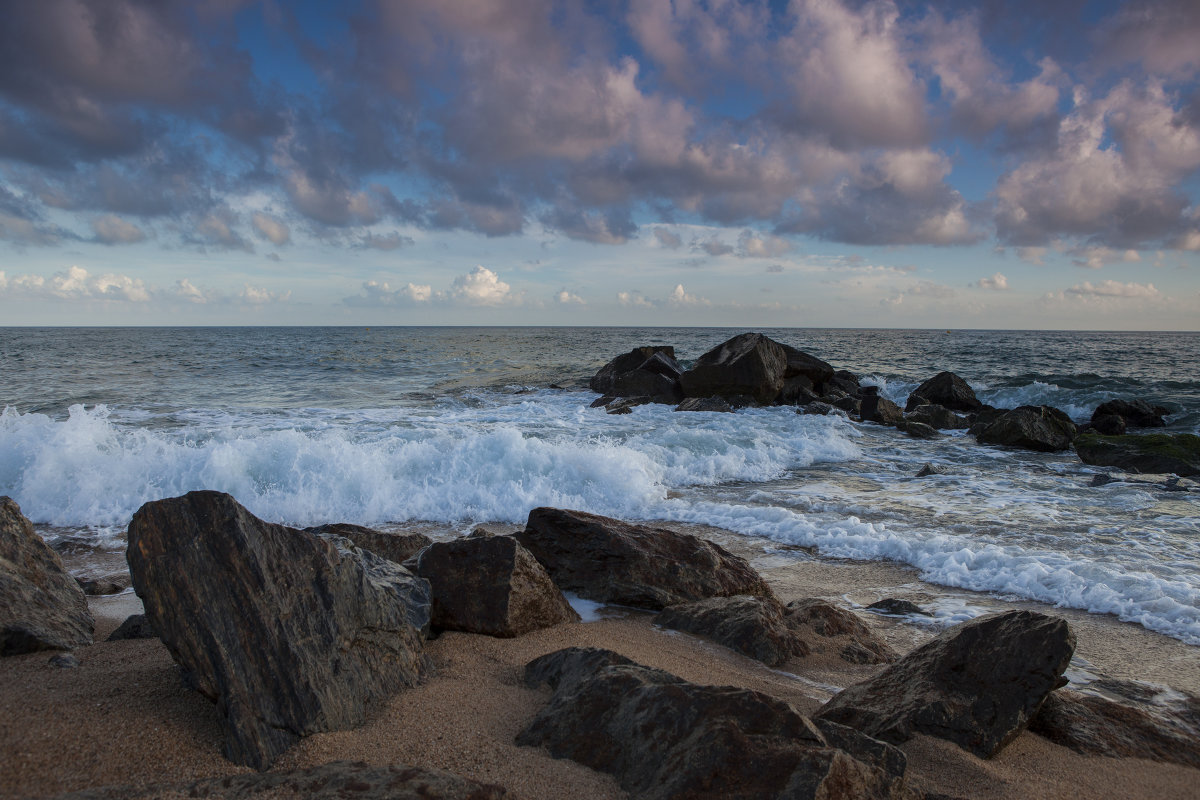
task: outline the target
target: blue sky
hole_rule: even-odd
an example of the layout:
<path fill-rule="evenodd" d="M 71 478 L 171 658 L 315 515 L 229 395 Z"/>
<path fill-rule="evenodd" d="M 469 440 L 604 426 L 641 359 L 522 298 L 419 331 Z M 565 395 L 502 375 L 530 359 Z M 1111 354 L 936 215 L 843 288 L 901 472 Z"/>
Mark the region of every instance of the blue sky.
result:
<path fill-rule="evenodd" d="M 1200 317 L 1200 5 L 1193 2 L 982 2 L 651 0 L 605 3 L 518 0 L 291 3 L 269 1 L 0 0 L 0 324 L 564 324 L 1141 329 L 1198 329 Z"/>

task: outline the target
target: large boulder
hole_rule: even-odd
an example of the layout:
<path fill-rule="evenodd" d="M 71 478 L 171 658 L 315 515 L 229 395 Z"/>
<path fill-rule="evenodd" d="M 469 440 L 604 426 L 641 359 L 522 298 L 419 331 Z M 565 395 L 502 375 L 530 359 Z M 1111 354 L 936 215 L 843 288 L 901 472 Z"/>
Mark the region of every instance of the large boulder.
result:
<path fill-rule="evenodd" d="M 416 560 L 416 573 L 429 581 L 432 589 L 432 627 L 441 630 L 453 630 L 509 638 L 562 623 L 579 621 L 579 617 L 542 566 L 527 549 L 510 536 L 473 536 L 454 541 L 431 544 Z"/>
<path fill-rule="evenodd" d="M 861 389 L 859 395 L 860 402 L 859 414 L 862 421 L 867 421 L 889 426 L 895 426 L 904 422 L 904 414 L 896 404 L 878 393 L 878 388 L 874 386 L 868 386 Z"/>
<path fill-rule="evenodd" d="M 1005 413 L 990 423 L 984 423 L 972 429 L 978 441 L 984 444 L 1014 447 L 1042 452 L 1055 452 L 1069 449 L 1076 436 L 1077 428 L 1066 414 L 1055 408 L 1047 406 L 1022 406 Z"/>
<path fill-rule="evenodd" d="M 1077 438 L 1074 443 L 1077 454 L 1084 463 L 1101 466 L 1110 466 L 1132 472 L 1153 473 L 1173 473 L 1184 477 L 1200 475 L 1200 435 L 1182 434 L 1150 434 L 1115 436 L 1105 436 L 1094 434 L 1085 434 Z"/>
<path fill-rule="evenodd" d="M 393 533 L 383 532 L 362 526 L 346 523 L 332 523 L 314 527 L 306 528 L 305 531 L 319 535 L 333 535 L 345 537 L 362 549 L 368 550 L 385 559 L 401 564 L 431 544 L 433 539 L 421 533 Z"/>
<path fill-rule="evenodd" d="M 918 733 L 948 740 L 982 758 L 990 758 L 1024 730 L 1049 693 L 1066 681 L 1062 676 L 1074 651 L 1075 639 L 1065 620 L 1029 611 L 1011 611 L 985 616 L 950 629 L 915 650 L 874 677 L 841 691 L 816 713 L 818 717 L 853 727 L 868 735 L 891 743 L 902 743 Z"/>
<path fill-rule="evenodd" d="M 666 529 L 635 525 L 605 517 L 582 512 L 542 507 L 531 510 L 525 529 L 514 536 L 543 564 L 558 587 L 595 601 L 659 610 L 667 606 L 712 597 L 746 594 L 773 598 L 772 590 L 745 560 L 708 541 Z"/>
<path fill-rule="evenodd" d="M 781 700 L 748 689 L 697 685 L 604 651 L 569 648 L 539 658 L 527 666 L 526 683 L 533 689 L 546 682 L 555 687 L 549 703 L 516 738 L 519 745 L 543 746 L 552 754 L 613 775 L 629 795 L 647 800 L 756 800 L 760 798 L 898 798 L 910 796 L 903 780 L 907 760 L 900 750 L 839 725 L 808 719 Z"/>
<path fill-rule="evenodd" d="M 225 754 L 231 761 L 263 769 L 303 735 L 358 726 L 368 709 L 398 689 L 416 684 L 424 665 L 423 644 L 430 614 L 430 584 L 400 566 L 337 536 L 313 534 L 259 520 L 225 493 L 198 491 L 179 497 L 144 504 L 129 524 L 127 556 L 135 589 L 144 604 L 147 620 L 184 671 L 187 682 L 217 704 L 225 732 Z"/>
<path fill-rule="evenodd" d="M 1095 425 L 1099 419 L 1106 417 L 1119 417 L 1123 422 L 1125 427 L 1164 427 L 1166 423 L 1163 417 L 1170 411 L 1160 406 L 1153 406 L 1146 401 L 1138 399 L 1130 401 L 1118 399 L 1114 399 L 1101 404 L 1094 410 L 1091 422 Z"/>
<path fill-rule="evenodd" d="M 66 572 L 60 558 L 36 533 L 16 502 L 6 496 L 0 498 L 0 657 L 44 650 L 64 650 L 92 644 L 94 623 L 84 593 L 75 579 Z"/>
<path fill-rule="evenodd" d="M 706 637 L 728 648 L 773 667 L 780 666 L 794 656 L 802 656 L 808 653 L 807 645 L 784 623 L 784 610 L 775 599 L 742 595 L 738 596 L 712 598 L 670 606 L 656 616 L 653 622 L 664 627 Z"/>
<path fill-rule="evenodd" d="M 881 664 L 895 662 L 899 657 L 895 650 L 854 613 L 817 598 L 807 598 L 788 603 L 784 613 L 784 624 L 803 642 L 808 650 L 817 653 L 835 653 L 841 660 L 854 664 Z"/>
<path fill-rule="evenodd" d="M 968 383 L 952 372 L 944 371 L 924 382 L 911 393 L 906 404 L 906 411 L 911 411 L 923 404 L 933 403 L 955 411 L 972 412 L 980 410 L 983 406 Z"/>
<path fill-rule="evenodd" d="M 814 400 L 824 393 L 826 384 L 833 379 L 835 372 L 833 367 L 823 360 L 785 344 L 778 343 L 786 358 L 784 376 L 783 401 L 802 404 Z"/>
<path fill-rule="evenodd" d="M 932 403 L 921 404 L 904 416 L 910 422 L 921 423 L 940 430 L 967 429 L 970 425 L 969 420 L 940 405 Z"/>
<path fill-rule="evenodd" d="M 652 397 L 654 402 L 677 403 L 683 396 L 679 382 L 681 370 L 674 357 L 674 348 L 669 346 L 646 346 L 635 348 L 628 353 L 615 358 L 599 370 L 589 383 L 591 389 L 603 395 L 611 395 L 619 397 Z"/>
<path fill-rule="evenodd" d="M 730 398 L 748 397 L 761 404 L 773 403 L 780 395 L 788 368 L 788 355 L 780 344 L 759 333 L 743 333 L 702 354 L 689 371 L 682 373 L 680 380 L 684 395 L 688 397 L 705 397 L 718 396 Z"/>

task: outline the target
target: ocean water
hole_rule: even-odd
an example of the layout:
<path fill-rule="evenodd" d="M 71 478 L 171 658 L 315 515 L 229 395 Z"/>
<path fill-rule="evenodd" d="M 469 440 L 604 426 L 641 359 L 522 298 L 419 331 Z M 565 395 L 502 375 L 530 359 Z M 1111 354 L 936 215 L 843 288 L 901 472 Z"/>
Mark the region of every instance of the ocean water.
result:
<path fill-rule="evenodd" d="M 1187 480 L 1173 487 L 1146 477 L 1090 486 L 1097 472 L 1070 454 L 1043 454 L 984 447 L 962 431 L 919 442 L 892 429 L 830 417 L 797 415 L 792 408 L 744 409 L 734 414 L 680 413 L 652 404 L 618 416 L 591 407 L 586 381 L 605 361 L 640 344 L 673 344 L 683 365 L 743 329 L 527 328 L 225 328 L 153 329 L 0 328 L 0 493 L 13 496 L 51 544 L 119 551 L 131 516 L 143 502 L 203 488 L 227 491 L 264 519 L 296 525 L 341 521 L 393 528 L 430 523 L 465 531 L 478 522 L 522 523 L 532 507 L 550 504 L 630 519 L 702 524 L 811 549 L 821 558 L 890 560 L 913 566 L 929 582 L 1113 615 L 1200 646 L 1200 492 Z M 900 404 L 919 383 L 944 368 L 960 374 L 992 405 L 1050 404 L 1083 421 L 1106 399 L 1140 396 L 1170 409 L 1168 431 L 1200 430 L 1200 380 L 1194 372 L 1200 341 L 1198 334 L 764 329 L 763 333 L 854 372 Z M 946 474 L 914 478 L 925 462 L 940 464 Z"/>

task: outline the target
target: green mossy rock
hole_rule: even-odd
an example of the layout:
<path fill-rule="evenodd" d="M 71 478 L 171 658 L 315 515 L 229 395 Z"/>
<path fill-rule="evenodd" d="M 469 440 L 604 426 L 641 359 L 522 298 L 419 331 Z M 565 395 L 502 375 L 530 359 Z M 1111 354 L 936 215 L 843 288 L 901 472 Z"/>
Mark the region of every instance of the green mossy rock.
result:
<path fill-rule="evenodd" d="M 1077 453 L 1084 463 L 1102 466 L 1111 466 L 1130 471 L 1145 473 L 1172 473 L 1182 476 L 1200 475 L 1200 435 L 1182 434 L 1154 434 L 1111 436 L 1089 434 L 1078 437 L 1074 442 Z"/>

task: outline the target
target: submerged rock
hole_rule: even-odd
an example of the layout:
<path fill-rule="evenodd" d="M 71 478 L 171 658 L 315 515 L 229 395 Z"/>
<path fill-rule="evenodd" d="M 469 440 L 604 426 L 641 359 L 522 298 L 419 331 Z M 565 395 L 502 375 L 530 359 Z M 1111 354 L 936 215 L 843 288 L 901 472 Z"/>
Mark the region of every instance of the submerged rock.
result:
<path fill-rule="evenodd" d="M 671 530 L 630 524 L 618 520 L 583 512 L 539 507 L 530 512 L 525 530 L 515 534 L 516 539 L 533 553 L 559 587 L 594 601 L 654 609 L 705 598 L 745 594 L 773 598 L 772 590 L 745 560 L 713 543 Z"/>
<path fill-rule="evenodd" d="M 921 405 L 928 403 L 935 404 L 954 411 L 973 412 L 980 410 L 983 406 L 968 383 L 952 372 L 944 371 L 924 382 L 911 393 L 906 404 L 906 411 L 912 411 Z"/>
<path fill-rule="evenodd" d="M 788 355 L 780 344 L 759 333 L 744 333 L 721 344 L 702 355 L 691 369 L 682 373 L 680 380 L 684 395 L 688 397 L 733 397 L 746 396 L 761 404 L 773 403 L 781 392 L 788 368 Z"/>
<path fill-rule="evenodd" d="M 1101 466 L 1110 466 L 1129 471 L 1147 473 L 1172 473 L 1185 477 L 1200 474 L 1200 436 L 1182 433 L 1178 434 L 1146 434 L 1111 437 L 1088 433 L 1077 438 L 1074 443 L 1077 454 L 1084 463 Z"/>
<path fill-rule="evenodd" d="M 1055 452 L 1069 449 L 1076 436 L 1076 427 L 1067 415 L 1058 409 L 1047 406 L 1022 406 L 1002 414 L 994 421 L 972 429 L 980 443 L 1013 447 L 1043 452 Z"/>
<path fill-rule="evenodd" d="M 654 622 L 665 627 L 706 637 L 728 648 L 773 667 L 781 665 L 794 656 L 802 656 L 808 654 L 808 646 L 785 624 L 783 607 L 773 599 L 743 595 L 739 596 L 712 598 L 668 607 L 655 617 Z"/>
<path fill-rule="evenodd" d="M 335 535 L 319 535 L 260 521 L 225 493 L 200 491 L 143 505 L 129 523 L 127 556 L 135 589 L 143 601 L 147 619 L 184 672 L 188 683 L 217 704 L 225 734 L 225 754 L 234 762 L 264 769 L 302 736 L 360 725 L 368 709 L 396 690 L 416 684 L 424 664 L 423 645 L 430 614 L 429 584 L 400 566 Z"/>
<path fill-rule="evenodd" d="M 53 649 L 67 650 L 91 644 L 94 624 L 84 593 L 74 578 L 67 573 L 59 556 L 37 534 L 14 500 L 0 496 L 0 657 Z"/>

